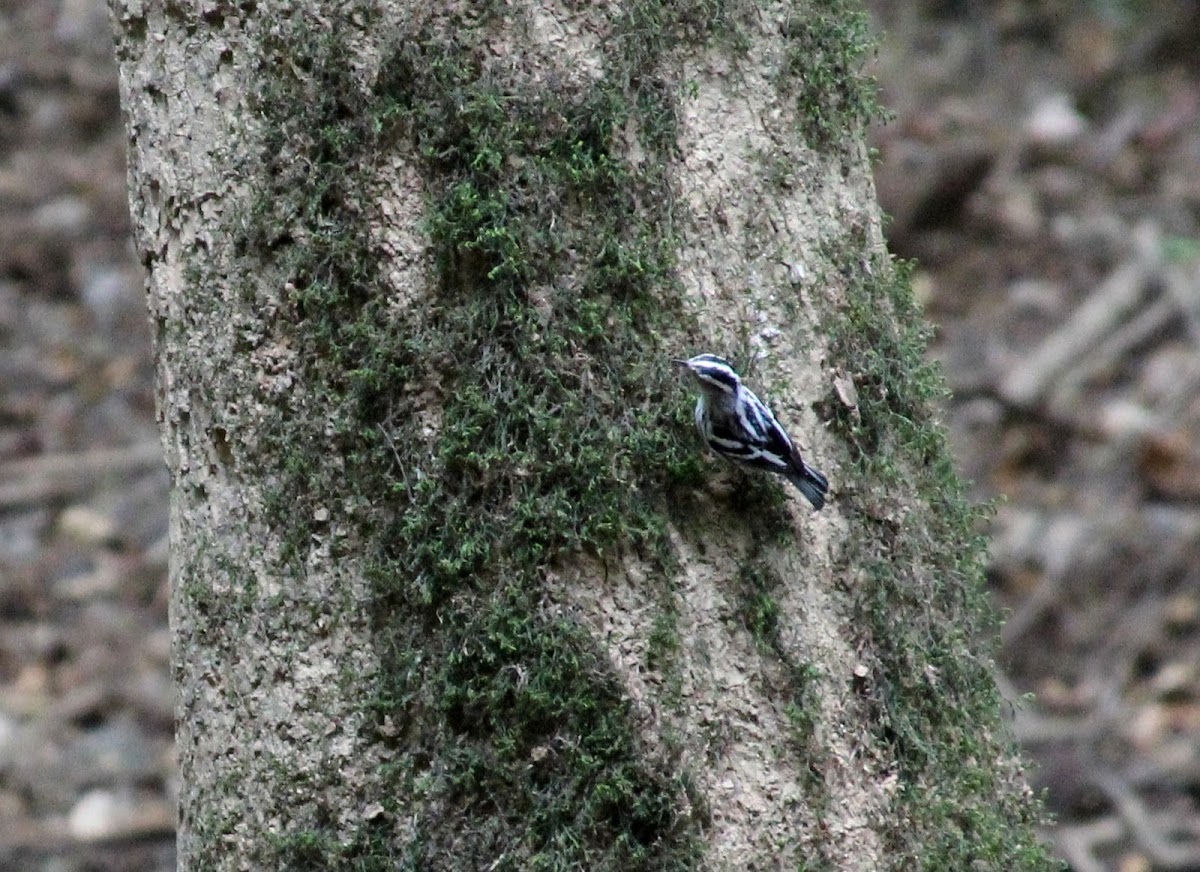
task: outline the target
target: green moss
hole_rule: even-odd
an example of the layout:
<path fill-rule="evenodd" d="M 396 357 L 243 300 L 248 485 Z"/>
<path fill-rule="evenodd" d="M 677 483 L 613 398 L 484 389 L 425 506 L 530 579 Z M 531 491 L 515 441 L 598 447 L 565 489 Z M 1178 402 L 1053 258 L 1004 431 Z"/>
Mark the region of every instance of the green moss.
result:
<path fill-rule="evenodd" d="M 661 675 L 663 680 L 660 697 L 665 705 L 677 707 L 685 703 L 682 693 L 683 678 L 681 661 L 682 641 L 678 624 L 679 614 L 678 597 L 673 578 L 670 583 L 661 587 L 658 594 L 659 602 L 647 640 L 645 667 Z"/>
<path fill-rule="evenodd" d="M 399 759 L 392 770 L 403 816 L 416 819 L 416 835 L 382 853 L 376 838 L 336 847 L 319 830 L 288 838 L 277 847 L 285 865 L 367 868 L 398 851 L 412 868 L 587 869 L 685 869 L 698 861 L 700 819 L 684 813 L 689 787 L 670 751 L 652 751 L 605 655 L 585 630 L 544 604 L 544 567 L 576 550 L 611 556 L 632 548 L 656 566 L 664 604 L 671 602 L 665 523 L 672 493 L 699 480 L 704 467 L 668 359 L 690 323 L 677 282 L 668 172 L 673 157 L 678 83 L 657 62 L 677 47 L 715 39 L 730 20 L 731 3 L 637 3 L 615 20 L 601 79 L 547 86 L 531 72 L 496 62 L 485 41 L 506 10 L 483 5 L 431 24 L 400 23 L 373 81 L 364 87 L 349 45 L 373 17 L 365 7 L 320 34 L 296 23 L 282 29 L 263 96 L 273 185 L 259 200 L 241 249 L 282 276 L 283 300 L 249 283 L 245 295 L 280 307 L 305 369 L 297 383 L 313 391 L 271 398 L 281 407 L 268 444 L 286 458 L 266 506 L 272 525 L 288 524 L 288 560 L 302 560 L 319 530 L 311 520 L 317 507 L 344 507 L 331 521 L 357 528 L 373 592 L 375 646 L 386 658 L 366 705 Z M 397 311 L 372 228 L 381 157 L 396 151 L 420 167 L 435 285 L 420 304 Z M 657 655 L 669 652 L 670 627 L 662 624 Z M 642 156 L 635 164 L 625 156 L 633 138 Z"/>
<path fill-rule="evenodd" d="M 779 76 L 779 87 L 794 96 L 801 125 L 801 133 L 812 147 L 825 151 L 834 146 L 858 141 L 866 124 L 887 117 L 878 97 L 877 84 L 862 71 L 867 58 L 875 52 L 876 44 L 867 15 L 858 0 L 808 0 L 797 4 L 798 8 L 784 22 L 784 35 L 788 39 L 787 60 Z"/>
<path fill-rule="evenodd" d="M 842 489 L 838 501 L 853 530 L 838 576 L 860 579 L 846 592 L 853 598 L 858 650 L 872 653 L 873 674 L 863 687 L 878 738 L 894 752 L 901 784 L 890 851 L 895 869 L 958 870 L 983 862 L 994 868 L 1049 869 L 1055 866 L 1033 834 L 1042 813 L 1039 803 L 1023 792 L 1015 754 L 1000 721 L 1001 703 L 991 671 L 997 624 L 982 584 L 986 544 L 980 532 L 987 511 L 970 504 L 952 462 L 936 409 L 947 393 L 938 368 L 925 357 L 929 332 L 911 294 L 908 266 L 876 253 L 861 233 L 852 232 L 826 249 L 831 261 L 846 264 L 841 275 L 824 277 L 839 293 L 839 306 L 829 311 L 822 326 L 831 344 L 831 364 L 852 377 L 859 397 L 856 409 L 830 397 L 825 414 L 850 451 L 844 477 L 862 486 Z M 907 518 L 921 517 L 918 527 Z"/>
<path fill-rule="evenodd" d="M 356 872 L 394 872 L 420 869 L 392 846 L 387 827 L 381 816 L 374 821 L 361 826 L 353 838 L 347 841 L 340 841 L 334 836 L 332 823 L 321 829 L 303 830 L 282 835 L 269 834 L 264 841 L 273 856 L 258 858 L 261 863 L 278 863 L 273 868 L 282 868 L 294 872 L 323 872 L 330 869 L 352 869 Z"/>
<path fill-rule="evenodd" d="M 781 582 L 774 573 L 762 563 L 757 561 L 747 561 L 742 565 L 739 575 L 737 604 L 743 624 L 760 649 L 768 650 L 778 643 L 780 607 L 772 591 Z"/>
<path fill-rule="evenodd" d="M 246 559 L 238 560 L 223 550 L 221 540 L 202 530 L 194 533 L 193 545 L 197 560 L 180 560 L 178 578 L 175 582 L 179 593 L 188 604 L 192 635 L 208 644 L 216 643 L 229 652 L 230 645 L 228 627 L 243 626 L 253 610 L 259 596 L 258 579 Z"/>

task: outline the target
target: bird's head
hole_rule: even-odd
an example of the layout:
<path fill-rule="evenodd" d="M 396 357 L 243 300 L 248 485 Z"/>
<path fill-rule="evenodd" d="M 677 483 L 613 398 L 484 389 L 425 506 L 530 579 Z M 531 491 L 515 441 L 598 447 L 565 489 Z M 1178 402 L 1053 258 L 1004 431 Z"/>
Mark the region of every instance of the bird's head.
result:
<path fill-rule="evenodd" d="M 741 381 L 738 374 L 727 361 L 713 354 L 703 353 L 688 359 L 676 359 L 672 361 L 675 365 L 685 368 L 695 380 L 700 388 L 713 394 L 735 394 Z"/>

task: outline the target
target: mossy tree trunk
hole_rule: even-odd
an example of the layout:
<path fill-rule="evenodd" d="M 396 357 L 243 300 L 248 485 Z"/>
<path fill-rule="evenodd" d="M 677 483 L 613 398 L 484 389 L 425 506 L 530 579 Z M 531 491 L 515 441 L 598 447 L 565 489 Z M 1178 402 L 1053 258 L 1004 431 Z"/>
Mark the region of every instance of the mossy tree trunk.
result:
<path fill-rule="evenodd" d="M 875 108 L 858 68 L 867 47 L 860 13 L 847 2 L 412 3 L 165 3 L 113 0 L 129 134 L 131 199 L 156 332 L 162 433 L 173 480 L 172 635 L 179 694 L 181 869 L 1009 869 L 1047 865 L 1031 834 L 1037 812 L 1001 730 L 980 581 L 981 547 L 932 410 L 940 385 L 921 358 L 925 340 L 901 271 L 884 254 L 862 132 Z M 690 424 L 692 399 L 667 360 L 707 349 L 735 359 L 834 482 L 832 504 L 816 516 L 781 483 L 746 476 L 703 457 Z"/>

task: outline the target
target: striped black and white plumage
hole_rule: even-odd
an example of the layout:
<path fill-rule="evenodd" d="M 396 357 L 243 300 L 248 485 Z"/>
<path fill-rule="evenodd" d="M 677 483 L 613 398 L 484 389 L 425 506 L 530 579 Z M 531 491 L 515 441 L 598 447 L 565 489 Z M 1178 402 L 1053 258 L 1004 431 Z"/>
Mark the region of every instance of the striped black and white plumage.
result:
<path fill-rule="evenodd" d="M 700 389 L 695 415 L 696 425 L 706 444 L 719 455 L 739 464 L 782 475 L 791 480 L 817 511 L 824 506 L 829 483 L 824 475 L 805 463 L 786 432 L 769 409 L 742 381 L 731 365 L 722 358 L 706 353 L 684 360 L 672 361 L 690 371 Z"/>

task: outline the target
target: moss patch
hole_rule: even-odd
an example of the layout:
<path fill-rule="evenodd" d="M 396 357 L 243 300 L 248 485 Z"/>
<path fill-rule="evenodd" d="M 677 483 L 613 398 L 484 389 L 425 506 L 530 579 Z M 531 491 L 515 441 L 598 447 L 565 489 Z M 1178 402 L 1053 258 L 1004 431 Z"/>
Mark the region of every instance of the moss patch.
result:
<path fill-rule="evenodd" d="M 346 846 L 321 829 L 293 834 L 278 843 L 279 862 L 329 868 L 684 869 L 698 861 L 701 841 L 678 762 L 650 749 L 606 657 L 583 629 L 544 602 L 544 567 L 575 549 L 602 555 L 632 548 L 659 567 L 659 581 L 668 591 L 665 519 L 671 491 L 699 480 L 702 464 L 668 359 L 688 321 L 676 280 L 669 175 L 676 135 L 676 83 L 660 63 L 675 49 L 715 40 L 730 26 L 733 4 L 636 2 L 613 21 L 598 80 L 576 80 L 498 60 L 490 45 L 502 30 L 527 24 L 487 5 L 397 27 L 374 81 L 364 86 L 351 45 L 376 22 L 370 8 L 357 8 L 326 31 L 288 23 L 266 65 L 273 70 L 260 101 L 268 122 L 273 185 L 258 201 L 244 251 L 275 266 L 286 290 L 280 313 L 307 371 L 297 382 L 315 393 L 284 397 L 270 446 L 287 458 L 267 506 L 274 525 L 288 519 L 290 557 L 301 560 L 322 529 L 311 521 L 321 507 L 357 530 L 372 585 L 375 646 L 387 656 L 368 704 L 381 741 L 396 748 L 395 789 L 384 810 L 416 823 L 413 837 L 381 847 L 377 832 Z M 397 312 L 373 232 L 380 157 L 397 150 L 421 168 L 436 288 L 419 305 Z"/>
<path fill-rule="evenodd" d="M 824 151 L 833 146 L 857 141 L 868 122 L 884 119 L 886 112 L 878 99 L 876 81 L 862 72 L 865 61 L 874 53 L 876 45 L 867 14 L 858 0 L 811 0 L 799 4 L 783 23 L 783 32 L 788 41 L 786 62 L 779 74 L 779 88 L 794 95 L 802 135 L 811 147 Z"/>
<path fill-rule="evenodd" d="M 856 647 L 873 654 L 873 676 L 864 689 L 879 740 L 892 749 L 899 767 L 900 789 L 896 812 L 902 823 L 891 832 L 893 869 L 960 870 L 982 862 L 990 868 L 1047 869 L 1056 867 L 1033 834 L 1042 813 L 1039 803 L 1023 791 L 1017 756 L 1000 722 L 1001 702 L 991 671 L 997 624 L 982 582 L 987 543 L 979 532 L 987 513 L 968 502 L 935 411 L 946 393 L 939 369 L 925 358 L 929 332 L 911 293 L 908 266 L 874 253 L 864 235 L 852 231 L 826 251 L 832 261 L 846 264 L 842 275 L 826 278 L 845 298 L 823 321 L 833 364 L 854 378 L 859 405 L 853 410 L 831 397 L 825 412 L 851 453 L 846 479 L 864 483 L 862 489 L 844 488 L 839 501 L 853 531 L 840 575 L 857 579 L 849 590 L 862 638 Z M 910 504 L 919 508 L 920 526 L 910 520 Z"/>

